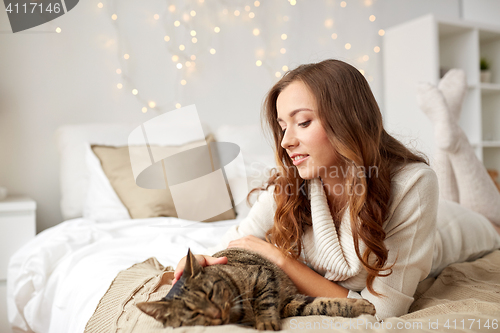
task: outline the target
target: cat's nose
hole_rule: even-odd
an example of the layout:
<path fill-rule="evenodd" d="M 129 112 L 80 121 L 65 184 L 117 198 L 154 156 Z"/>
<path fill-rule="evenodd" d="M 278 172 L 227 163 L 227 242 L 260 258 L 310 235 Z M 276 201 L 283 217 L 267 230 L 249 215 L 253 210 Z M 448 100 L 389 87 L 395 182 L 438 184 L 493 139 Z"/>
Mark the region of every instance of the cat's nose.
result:
<path fill-rule="evenodd" d="M 214 319 L 220 319 L 221 317 L 221 312 L 218 308 L 214 307 L 207 308 L 206 315 Z"/>

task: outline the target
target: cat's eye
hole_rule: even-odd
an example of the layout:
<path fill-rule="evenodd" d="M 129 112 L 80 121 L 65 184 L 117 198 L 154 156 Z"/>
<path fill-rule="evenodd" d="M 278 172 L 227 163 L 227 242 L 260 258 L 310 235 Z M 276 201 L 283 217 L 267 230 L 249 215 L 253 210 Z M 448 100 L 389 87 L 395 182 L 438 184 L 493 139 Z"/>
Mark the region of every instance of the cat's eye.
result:
<path fill-rule="evenodd" d="M 190 319 L 194 319 L 202 315 L 202 313 L 198 311 L 194 311 L 191 316 Z"/>
<path fill-rule="evenodd" d="M 213 292 L 213 288 L 209 291 L 208 295 L 208 299 L 212 299 L 214 291 Z"/>

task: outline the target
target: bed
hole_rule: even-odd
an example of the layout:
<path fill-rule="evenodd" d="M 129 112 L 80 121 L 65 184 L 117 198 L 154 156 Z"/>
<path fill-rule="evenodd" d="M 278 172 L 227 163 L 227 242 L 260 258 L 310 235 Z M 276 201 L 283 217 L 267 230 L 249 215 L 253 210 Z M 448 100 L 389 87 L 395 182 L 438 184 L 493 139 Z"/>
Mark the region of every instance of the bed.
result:
<path fill-rule="evenodd" d="M 116 185 L 117 180 L 110 175 L 112 167 L 106 166 L 104 155 L 96 147 L 106 147 L 116 153 L 116 147 L 126 147 L 129 143 L 129 134 L 141 124 L 89 124 L 63 126 L 57 132 L 57 140 L 61 158 L 61 208 L 65 221 L 40 233 L 11 258 L 8 273 L 8 303 L 9 319 L 15 332 L 55 333 L 60 332 L 164 332 L 162 326 L 150 318 L 139 313 L 133 303 L 138 300 L 161 298 L 169 290 L 173 268 L 189 248 L 195 253 L 201 253 L 215 245 L 228 228 L 238 223 L 247 215 L 250 208 L 245 202 L 237 203 L 233 213 L 207 223 L 178 217 L 160 217 L 154 203 L 149 214 L 140 209 L 144 204 L 133 206 L 140 199 L 119 196 L 130 187 Z M 497 331 L 500 317 L 500 251 L 496 251 L 474 262 L 457 264 L 448 267 L 436 278 L 429 278 L 421 282 L 409 314 L 399 318 L 388 318 L 384 327 L 372 316 L 362 316 L 355 322 L 340 318 L 333 319 L 319 316 L 303 318 L 290 318 L 283 321 L 284 329 L 293 331 L 297 329 L 343 331 L 347 326 L 365 331 L 384 331 L 421 323 L 421 331 Z M 240 148 L 245 168 L 236 168 L 232 178 L 245 179 L 249 187 L 257 186 L 265 179 L 274 163 L 272 149 L 264 138 L 258 125 L 234 126 L 222 126 L 213 131 L 205 124 L 200 123 L 203 134 L 213 133 L 212 141 L 236 143 Z M 161 124 L 168 128 L 149 143 L 171 147 L 185 146 L 201 138 L 189 135 L 192 124 Z M 223 327 L 178 328 L 178 331 L 248 332 L 248 328 L 227 325 Z M 111 162 L 118 160 L 112 155 Z"/>

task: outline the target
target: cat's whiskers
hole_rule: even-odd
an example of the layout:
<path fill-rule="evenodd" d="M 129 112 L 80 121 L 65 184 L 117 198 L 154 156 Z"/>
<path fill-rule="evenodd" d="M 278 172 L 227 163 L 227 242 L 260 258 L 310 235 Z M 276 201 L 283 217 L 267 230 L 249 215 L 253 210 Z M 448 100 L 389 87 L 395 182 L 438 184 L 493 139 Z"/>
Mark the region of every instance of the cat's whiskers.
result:
<path fill-rule="evenodd" d="M 250 293 L 250 291 L 248 291 L 246 292 L 241 294 L 236 296 L 237 297 L 234 297 L 232 301 L 236 301 L 238 298 L 242 297 L 246 294 Z"/>

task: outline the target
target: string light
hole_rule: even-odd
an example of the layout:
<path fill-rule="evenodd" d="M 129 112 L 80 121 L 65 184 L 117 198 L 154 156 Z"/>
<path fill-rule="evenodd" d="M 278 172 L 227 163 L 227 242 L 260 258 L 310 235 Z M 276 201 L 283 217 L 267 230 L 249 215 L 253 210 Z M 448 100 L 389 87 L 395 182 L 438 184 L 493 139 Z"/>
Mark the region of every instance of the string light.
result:
<path fill-rule="evenodd" d="M 99 2 L 97 5 L 98 8 L 103 8 L 103 3 Z"/>
<path fill-rule="evenodd" d="M 61 33 L 61 31 L 62 31 L 60 27 L 58 27 L 55 29 L 56 33 Z"/>
<path fill-rule="evenodd" d="M 177 109 L 181 108 L 181 104 L 180 103 L 176 103 L 175 106 Z"/>
<path fill-rule="evenodd" d="M 359 72 L 363 75 L 365 75 L 365 71 L 363 69 L 359 69 Z"/>
<path fill-rule="evenodd" d="M 179 40 L 177 35 L 164 35 L 164 41 L 168 43 L 172 37 L 174 42 L 167 47 L 171 54 L 176 53 L 174 45 L 178 45 L 179 49 L 182 53 L 178 55 L 172 55 L 172 60 L 178 70 L 184 67 L 189 68 L 186 73 L 190 73 L 194 70 L 196 57 L 195 53 L 190 56 L 184 52 L 186 49 L 186 39 L 190 37 L 193 44 L 197 43 L 199 38 L 196 30 L 207 28 L 194 26 L 187 21 L 198 22 L 190 18 L 196 16 L 198 9 L 194 10 L 178 8 L 174 5 L 168 6 L 167 17 L 163 15 L 161 18 L 168 26 L 173 20 L 175 28 L 181 26 L 181 19 L 186 30 L 182 29 L 182 33 L 187 30 L 190 35 L 185 35 Z M 271 48 L 267 43 L 267 47 L 256 50 L 256 58 L 260 60 L 255 61 L 256 67 L 261 67 L 266 62 L 265 68 L 268 70 L 270 75 L 273 75 L 272 68 L 277 65 L 270 63 L 277 57 L 276 52 L 276 48 Z M 223 8 L 222 13 L 227 14 L 231 12 L 237 17 L 247 12 L 249 18 L 254 18 L 256 14 L 252 11 L 251 2 L 250 5 L 241 6 L 237 9 L 231 7 Z M 274 75 L 276 78 L 280 78 L 289 70 L 288 66 L 283 65 L 280 70 L 275 70 Z M 143 112 L 153 109 L 158 109 L 155 103 L 142 100 L 142 105 L 149 105 L 149 108 L 145 107 L 142 108 Z M 334 17 L 324 19 L 324 28 L 332 28 L 334 25 Z M 263 36 L 259 28 L 253 28 L 251 33 L 255 36 Z M 366 62 L 371 58 L 367 55 L 363 55 L 357 60 Z M 282 40 L 285 41 L 289 38 L 285 32 L 279 35 Z M 371 0 L 364 0 L 365 6 L 371 6 L 374 2 Z M 262 1 L 253 1 L 253 7 L 260 7 Z M 280 54 L 284 55 L 287 51 L 285 47 L 280 48 L 278 47 Z M 349 43 L 345 43 L 344 48 L 349 51 L 353 46 Z M 376 53 L 380 53 L 380 46 L 375 46 L 372 50 Z M 188 83 L 184 78 L 177 82 L 184 86 Z M 288 22 L 290 17 L 289 16 L 282 16 L 282 22 Z M 347 1 L 341 1 L 340 6 L 344 9 L 347 5 Z M 331 38 L 335 40 L 339 38 L 337 33 L 332 33 Z M 293 6 L 297 5 L 297 0 L 287 0 Z M 375 15 L 370 15 L 369 20 L 373 23 L 376 19 Z M 209 48 L 210 55 L 216 54 L 215 48 Z M 220 27 L 214 26 L 214 33 L 220 33 Z M 385 31 L 381 29 L 377 31 L 380 36 L 384 36 Z M 154 14 L 153 18 L 160 21 L 160 14 Z M 123 75 L 122 69 L 118 68 L 115 73 Z M 124 84 L 117 82 L 117 88 L 122 89 Z M 125 80 L 130 81 L 130 77 L 125 74 L 122 78 Z M 117 21 L 117 14 L 112 14 L 111 19 Z M 177 14 L 169 19 L 169 13 L 177 12 Z M 138 95 L 137 88 L 132 90 L 133 95 Z M 103 8 L 103 2 L 98 2 L 98 8 Z M 126 60 L 130 58 L 129 54 L 122 55 Z M 181 108 L 181 103 L 175 103 L 176 108 Z M 130 82 L 122 82 L 126 85 L 133 86 Z M 207 52 L 202 49 L 195 48 L 199 52 Z M 373 80 L 373 77 L 367 75 L 367 80 Z M 197 3 L 204 3 L 204 0 L 198 0 Z M 55 30 L 59 33 L 61 31 L 59 27 Z M 366 76 L 364 70 L 359 71 Z M 194 27 L 199 29 L 188 29 Z M 170 105 L 175 104 L 173 100 Z M 143 92 L 140 96 L 145 95 Z M 193 45 L 188 47 L 196 47 Z M 162 110 L 162 105 L 159 109 Z M 168 29 L 166 25 L 164 28 Z M 185 61 L 188 59 L 192 61 Z"/>
<path fill-rule="evenodd" d="M 142 107 L 142 112 L 145 113 L 146 113 L 148 109 L 146 108 L 148 107 Z"/>

